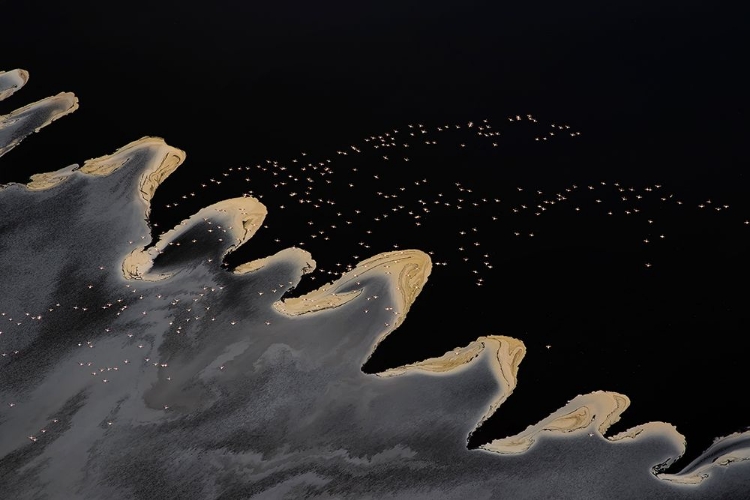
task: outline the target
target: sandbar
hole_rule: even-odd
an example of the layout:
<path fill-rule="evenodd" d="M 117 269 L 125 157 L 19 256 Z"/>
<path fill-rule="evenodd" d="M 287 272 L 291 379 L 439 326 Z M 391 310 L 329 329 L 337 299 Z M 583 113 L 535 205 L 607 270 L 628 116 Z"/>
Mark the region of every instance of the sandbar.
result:
<path fill-rule="evenodd" d="M 24 86 L 28 80 L 29 74 L 26 70 L 20 69 L 15 69 L 13 70 L 0 72 L 0 101 L 8 98 L 18 90 Z"/>
<path fill-rule="evenodd" d="M 220 201 L 201 210 L 169 231 L 163 234 L 154 246 L 147 249 L 140 247 L 132 251 L 123 261 L 121 267 L 123 276 L 127 279 L 151 281 L 158 281 L 173 275 L 169 273 L 148 274 L 153 265 L 153 260 L 175 240 L 197 224 L 209 220 L 221 220 L 232 242 L 224 252 L 224 256 L 250 239 L 261 226 L 267 212 L 266 207 L 257 199 L 250 197 L 242 197 Z"/>
<path fill-rule="evenodd" d="M 603 435 L 610 426 L 619 420 L 622 412 L 626 410 L 631 402 L 627 396 L 615 392 L 597 391 L 584 395 L 580 395 L 571 400 L 567 404 L 538 423 L 530 426 L 524 431 L 516 435 L 494 440 L 479 447 L 486 450 L 502 454 L 515 454 L 527 451 L 536 441 L 539 436 L 544 433 L 565 434 L 580 434 L 595 431 Z"/>
<path fill-rule="evenodd" d="M 29 135 L 38 131 L 59 118 L 75 111 L 79 106 L 77 97 L 73 93 L 65 92 L 35 102 L 13 111 L 9 115 L 0 116 L 0 157 L 5 154 L 16 146 Z"/>
<path fill-rule="evenodd" d="M 356 283 L 363 278 L 374 275 L 388 276 L 397 304 L 397 318 L 392 328 L 395 329 L 404 319 L 408 310 L 423 287 L 431 271 L 431 262 L 428 255 L 418 250 L 402 250 L 382 253 L 362 261 L 338 279 L 302 296 L 283 299 L 274 303 L 273 307 L 277 312 L 291 317 L 320 312 L 341 306 L 349 302 L 361 294 L 361 289 L 353 290 L 342 293 L 337 291 Z"/>
<path fill-rule="evenodd" d="M 130 143 L 118 149 L 114 153 L 87 160 L 78 170 L 82 173 L 94 176 L 107 176 L 122 168 L 137 153 L 148 150 L 150 155 L 147 163 L 144 167 L 139 180 L 138 189 L 139 194 L 146 206 L 145 216 L 148 217 L 150 210 L 150 202 L 158 186 L 185 161 L 186 155 L 184 151 L 168 145 L 162 138 L 146 136 Z"/>

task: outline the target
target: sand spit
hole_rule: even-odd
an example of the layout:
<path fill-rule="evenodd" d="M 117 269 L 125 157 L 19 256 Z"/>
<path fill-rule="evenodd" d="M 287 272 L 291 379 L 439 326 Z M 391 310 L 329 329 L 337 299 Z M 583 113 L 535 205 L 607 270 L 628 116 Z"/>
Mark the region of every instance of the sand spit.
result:
<path fill-rule="evenodd" d="M 18 109 L 7 115 L 0 116 L 0 156 L 2 156 L 19 144 L 27 136 L 38 131 L 59 118 L 75 111 L 78 107 L 78 99 L 73 93 L 65 92 L 38 101 Z"/>
<path fill-rule="evenodd" d="M 548 433 L 567 434 L 598 433 L 603 435 L 610 426 L 619 420 L 621 414 L 630 405 L 630 400 L 624 395 L 613 392 L 598 391 L 584 395 L 580 395 L 539 423 L 530 426 L 524 431 L 514 436 L 497 439 L 480 447 L 484 449 L 503 454 L 514 454 L 521 453 L 529 449 L 541 434 Z"/>
<path fill-rule="evenodd" d="M 485 450 L 506 455 L 523 453 L 530 449 L 536 442 L 546 436 L 600 436 L 612 443 L 628 442 L 649 436 L 658 437 L 669 442 L 676 452 L 665 461 L 653 464 L 652 472 L 655 476 L 663 477 L 659 472 L 669 466 L 685 452 L 685 439 L 673 425 L 663 422 L 649 422 L 632 428 L 613 436 L 604 436 L 607 431 L 620 417 L 631 403 L 627 396 L 613 392 L 598 391 L 587 394 L 578 396 L 545 419 L 516 435 L 494 440 L 479 447 Z"/>
<path fill-rule="evenodd" d="M 389 377 L 400 376 L 414 372 L 433 374 L 437 376 L 451 375 L 455 374 L 481 356 L 488 356 L 487 360 L 490 364 L 494 376 L 500 387 L 496 396 L 489 408 L 481 418 L 477 427 L 494 413 L 499 406 L 510 396 L 517 385 L 519 366 L 526 353 L 526 348 L 522 341 L 511 337 L 503 336 L 483 336 L 464 347 L 452 350 L 442 356 L 421 361 L 390 369 L 376 375 L 383 377 Z"/>
<path fill-rule="evenodd" d="M 29 78 L 29 74 L 26 70 L 18 69 L 0 72 L 0 101 L 5 100 L 25 85 Z"/>
<path fill-rule="evenodd" d="M 227 231 L 228 241 L 221 237 L 221 241 L 227 244 L 223 257 L 240 246 L 252 237 L 260 227 L 267 213 L 266 207 L 256 199 L 251 197 L 244 197 L 220 201 L 201 210 L 162 236 L 155 245 L 149 248 L 141 247 L 134 250 L 123 260 L 122 269 L 123 276 L 127 279 L 135 280 L 156 281 L 167 278 L 174 273 L 168 273 L 150 274 L 154 259 L 161 253 L 173 242 L 196 225 L 207 221 L 216 222 Z"/>
<path fill-rule="evenodd" d="M 289 298 L 278 301 L 273 304 L 274 309 L 278 312 L 293 317 L 333 309 L 344 305 L 357 297 L 361 294 L 361 290 L 355 290 L 343 293 L 331 292 L 324 288 L 322 288 L 301 297 Z"/>
<path fill-rule="evenodd" d="M 672 474 L 659 474 L 660 479 L 687 485 L 699 485 L 714 472 L 733 464 L 750 460 L 750 431 L 740 433 L 736 433 L 715 440 L 713 444 L 700 456 L 678 473 Z"/>
<path fill-rule="evenodd" d="M 143 170 L 139 181 L 138 190 L 141 198 L 146 206 L 145 216 L 148 217 L 150 210 L 150 202 L 158 186 L 185 161 L 186 155 L 184 151 L 170 146 L 161 138 L 147 136 L 132 142 L 118 149 L 115 153 L 87 160 L 79 169 L 84 174 L 95 176 L 107 176 L 120 169 L 137 154 L 148 153 L 149 159 Z"/>
<path fill-rule="evenodd" d="M 432 358 L 383 371 L 377 374 L 382 377 L 388 377 L 397 376 L 416 371 L 431 373 L 438 375 L 456 370 L 471 362 L 486 351 L 491 353 L 493 366 L 503 389 L 511 389 L 516 387 L 518 368 L 526 352 L 525 346 L 520 340 L 505 336 L 483 336 L 464 347 L 456 348 L 439 357 Z"/>
<path fill-rule="evenodd" d="M 57 171 L 34 174 L 30 177 L 30 181 L 25 185 L 29 190 L 36 191 L 51 189 L 69 178 L 79 166 L 74 164 Z"/>
<path fill-rule="evenodd" d="M 417 371 L 435 374 L 441 374 L 446 372 L 453 371 L 466 365 L 475 359 L 485 350 L 485 346 L 482 340 L 488 337 L 481 337 L 464 347 L 456 348 L 439 357 L 429 359 L 389 369 L 379 373 L 378 376 L 385 377 L 399 376 L 408 373 Z"/>
<path fill-rule="evenodd" d="M 316 263 L 309 252 L 298 247 L 290 247 L 280 251 L 273 255 L 267 257 L 256 259 L 252 261 L 238 265 L 234 268 L 233 273 L 240 275 L 249 274 L 262 269 L 271 264 L 281 261 L 292 261 L 300 267 L 302 274 L 307 274 L 313 271 L 316 267 Z"/>
<path fill-rule="evenodd" d="M 391 330 L 397 328 L 426 282 L 431 270 L 431 262 L 428 255 L 418 250 L 403 250 L 379 254 L 363 261 L 334 282 L 325 285 L 320 288 L 302 296 L 284 299 L 273 304 L 274 309 L 280 313 L 292 317 L 319 312 L 339 307 L 358 297 L 362 290 L 354 290 L 343 293 L 337 292 L 343 288 L 358 284 L 361 279 L 375 275 L 389 276 L 397 302 L 396 306 L 397 318 Z"/>

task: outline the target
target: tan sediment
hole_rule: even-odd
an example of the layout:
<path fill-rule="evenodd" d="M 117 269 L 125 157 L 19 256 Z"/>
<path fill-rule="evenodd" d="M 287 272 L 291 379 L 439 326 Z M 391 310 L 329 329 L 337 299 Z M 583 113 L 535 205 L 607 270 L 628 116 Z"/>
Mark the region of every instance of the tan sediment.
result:
<path fill-rule="evenodd" d="M 168 145 L 162 138 L 147 136 L 127 144 L 111 154 L 87 160 L 78 170 L 82 173 L 95 176 L 107 176 L 123 167 L 131 158 L 136 151 L 146 149 L 151 150 L 152 156 L 147 166 L 143 171 L 139 180 L 138 189 L 141 198 L 147 207 L 145 215 L 148 216 L 150 212 L 150 202 L 158 186 L 183 163 L 186 157 L 186 152 Z"/>
<path fill-rule="evenodd" d="M 61 117 L 71 113 L 78 109 L 78 99 L 73 93 L 67 92 L 63 92 L 51 97 L 48 97 L 15 110 L 8 115 L 0 116 L 0 130 L 14 126 L 27 115 L 43 112 L 43 108 L 49 108 L 47 118 L 39 125 L 32 130 L 25 131 L 14 137 L 8 144 L 0 144 L 0 156 L 2 156 L 19 144 L 24 139 L 29 135 L 35 133 L 56 120 Z"/>
<path fill-rule="evenodd" d="M 230 217 L 231 226 L 226 229 L 230 229 L 235 240 L 234 244 L 227 249 L 226 253 L 229 253 L 249 240 L 260 228 L 267 214 L 267 209 L 258 199 L 251 197 L 243 197 L 224 200 L 208 207 L 197 214 L 198 216 L 211 217 L 211 215 L 204 215 L 204 210 L 208 210 L 208 214 L 212 210 Z"/>
<path fill-rule="evenodd" d="M 606 438 L 613 442 L 631 439 L 635 439 L 644 434 L 648 434 L 652 435 L 659 434 L 666 436 L 673 440 L 675 445 L 683 450 L 680 454 L 684 453 L 685 443 L 685 437 L 677 431 L 673 425 L 665 422 L 649 422 L 630 428 L 615 435 Z"/>
<path fill-rule="evenodd" d="M 156 190 L 161 183 L 173 172 L 174 172 L 185 159 L 185 152 L 171 147 L 165 155 L 161 163 L 157 169 L 150 171 L 141 177 L 139 185 L 139 192 L 143 201 L 148 205 L 147 216 L 150 211 L 150 201 L 153 197 Z"/>
<path fill-rule="evenodd" d="M 545 425 L 543 430 L 548 431 L 557 431 L 570 432 L 581 429 L 586 428 L 592 420 L 590 409 L 586 406 L 583 406 L 567 414 L 558 417 Z"/>
<path fill-rule="evenodd" d="M 33 191 L 39 191 L 52 188 L 67 180 L 77 167 L 77 165 L 73 165 L 63 169 L 53 172 L 35 174 L 30 177 L 30 181 L 26 184 L 26 188 Z"/>
<path fill-rule="evenodd" d="M 281 260 L 293 260 L 299 267 L 302 274 L 307 274 L 313 271 L 316 267 L 316 263 L 309 252 L 298 247 L 290 247 L 280 251 L 273 255 L 267 257 L 256 259 L 252 261 L 238 265 L 234 268 L 233 272 L 239 275 L 248 274 L 260 270 L 268 265 Z"/>
<path fill-rule="evenodd" d="M 48 189 L 58 185 L 69 178 L 73 173 L 78 172 L 88 175 L 104 177 L 115 172 L 125 165 L 136 150 L 148 148 L 154 150 L 153 158 L 143 171 L 139 180 L 138 191 L 146 207 L 143 218 L 147 218 L 150 212 L 150 202 L 158 186 L 185 161 L 186 153 L 165 143 L 163 139 L 155 137 L 145 137 L 121 147 L 114 153 L 85 161 L 83 166 L 74 165 L 52 172 L 41 173 L 32 175 L 25 187 L 35 191 Z"/>
<path fill-rule="evenodd" d="M 480 338 L 464 347 L 454 349 L 439 357 L 432 358 L 385 370 L 377 374 L 382 377 L 388 377 L 399 376 L 411 372 L 416 372 L 420 371 L 438 374 L 454 370 L 469 363 L 482 353 L 485 347 Z"/>
<path fill-rule="evenodd" d="M 603 435 L 610 426 L 619 420 L 622 413 L 631 404 L 627 396 L 613 392 L 598 391 L 589 394 L 578 396 L 563 407 L 535 425 L 530 426 L 524 431 L 514 436 L 494 440 L 481 446 L 482 449 L 503 454 L 514 454 L 524 452 L 532 446 L 540 435 L 545 433 L 560 434 L 576 434 L 595 431 Z"/>
<path fill-rule="evenodd" d="M 502 336 L 491 336 L 485 338 L 485 342 L 494 342 L 493 350 L 495 357 L 495 362 L 494 366 L 502 387 L 506 391 L 512 390 L 517 384 L 518 372 L 520 364 L 526 353 L 526 347 L 522 341 L 512 337 Z"/>
<path fill-rule="evenodd" d="M 428 359 L 389 369 L 377 374 L 383 377 L 399 376 L 412 371 L 420 371 L 438 374 L 453 371 L 468 364 L 486 350 L 490 351 L 492 358 L 492 366 L 504 392 L 516 387 L 518 368 L 526 352 L 525 345 L 520 340 L 505 336 L 483 336 L 464 347 L 456 348 L 439 357 Z"/>
<path fill-rule="evenodd" d="M 328 292 L 322 291 L 318 296 L 310 296 L 309 294 L 303 297 L 295 298 L 289 298 L 282 301 L 278 301 L 273 304 L 274 309 L 278 312 L 292 317 L 335 308 L 339 307 L 349 302 L 361 294 L 361 290 L 355 290 L 343 293 Z"/>
<path fill-rule="evenodd" d="M 167 278 L 172 275 L 168 273 L 153 274 L 149 273 L 153 265 L 153 261 L 169 244 L 194 225 L 206 219 L 223 219 L 229 236 L 233 241 L 226 251 L 225 255 L 249 240 L 261 226 L 267 212 L 266 207 L 257 199 L 250 197 L 243 197 L 224 200 L 203 209 L 161 236 L 157 243 L 148 249 L 141 247 L 133 250 L 123 261 L 121 266 L 122 274 L 127 279 L 134 280 L 157 281 Z"/>
<path fill-rule="evenodd" d="M 373 274 L 389 275 L 396 278 L 390 280 L 395 292 L 396 304 L 398 315 L 391 329 L 395 329 L 403 320 L 410 307 L 423 287 L 431 270 L 431 262 L 428 255 L 418 250 L 403 250 L 378 254 L 361 262 L 353 269 L 349 271 L 336 281 L 302 296 L 280 300 L 273 304 L 274 309 L 281 314 L 294 317 L 339 307 L 349 302 L 361 294 L 361 289 L 341 293 L 337 291 Z"/>
<path fill-rule="evenodd" d="M 55 172 L 34 174 L 26 187 L 31 190 L 42 190 L 51 188 L 59 184 L 76 172 L 93 176 L 102 177 L 110 175 L 126 165 L 135 153 L 145 150 L 150 150 L 151 154 L 147 165 L 143 167 L 138 183 L 138 192 L 144 204 L 144 219 L 147 219 L 150 212 L 150 203 L 156 190 L 161 183 L 184 162 L 186 156 L 185 152 L 168 145 L 163 139 L 156 137 L 143 137 L 120 148 L 113 153 L 85 161 L 80 167 L 74 165 Z M 145 273 L 151 266 L 155 257 L 160 249 L 158 245 L 149 251 L 145 251 L 143 247 L 137 248 L 125 257 L 121 265 L 122 274 L 127 279 L 147 279 Z M 247 233 L 246 222 L 240 217 L 237 232 L 244 235 Z M 148 276 L 149 280 L 162 279 L 168 276 Z M 224 210 L 233 208 L 225 205 Z"/>
<path fill-rule="evenodd" d="M 26 84 L 30 75 L 26 70 L 20 69 L 15 69 L 13 70 L 0 72 L 0 101 L 7 99 Z"/>
<path fill-rule="evenodd" d="M 518 372 L 520 364 L 526 353 L 526 348 L 522 341 L 511 337 L 503 336 L 491 336 L 485 338 L 484 342 L 488 347 L 491 345 L 494 356 L 494 360 L 492 366 L 495 377 L 500 386 L 500 391 L 488 409 L 480 420 L 480 424 L 490 417 L 503 402 L 511 395 L 518 383 Z"/>
<path fill-rule="evenodd" d="M 664 480 L 684 485 L 691 486 L 697 486 L 709 477 L 709 473 L 705 471 L 696 472 L 691 474 L 682 476 L 677 474 L 659 474 L 657 477 Z"/>
<path fill-rule="evenodd" d="M 740 463 L 750 461 L 750 431 L 735 433 L 716 439 L 708 449 L 682 471 L 674 474 L 656 474 L 661 479 L 676 483 L 695 486 L 700 484 L 719 468 L 723 468 Z"/>
<path fill-rule="evenodd" d="M 526 353 L 526 348 L 522 341 L 511 337 L 503 336 L 483 336 L 464 347 L 452 350 L 442 356 L 421 361 L 390 369 L 376 375 L 383 377 L 399 376 L 413 372 L 424 372 L 442 376 L 456 373 L 484 353 L 488 356 L 493 374 L 500 387 L 489 407 L 480 420 L 478 426 L 493 414 L 502 403 L 510 396 L 517 385 L 519 366 Z"/>
<path fill-rule="evenodd" d="M 134 280 L 157 281 L 171 276 L 167 274 L 163 274 L 156 276 L 152 276 L 146 275 L 152 266 L 154 258 L 158 255 L 158 251 L 151 252 L 142 248 L 138 248 L 131 251 L 123 260 L 121 267 L 123 277 L 129 280 Z"/>

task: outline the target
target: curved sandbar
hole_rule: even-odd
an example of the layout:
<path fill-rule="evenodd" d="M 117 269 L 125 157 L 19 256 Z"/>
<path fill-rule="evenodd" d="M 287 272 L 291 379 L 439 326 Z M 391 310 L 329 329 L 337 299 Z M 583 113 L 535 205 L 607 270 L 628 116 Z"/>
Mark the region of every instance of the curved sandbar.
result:
<path fill-rule="evenodd" d="M 391 368 L 377 374 L 382 377 L 391 377 L 398 376 L 413 372 L 423 372 L 435 374 L 441 374 L 446 372 L 453 371 L 466 365 L 478 357 L 484 351 L 485 346 L 482 340 L 489 337 L 481 337 L 464 347 L 456 348 L 439 357 L 432 358 L 404 365 L 399 367 Z"/>
<path fill-rule="evenodd" d="M 480 420 L 478 426 L 492 415 L 501 404 L 510 396 L 517 385 L 519 366 L 526 353 L 526 348 L 522 341 L 508 336 L 483 336 L 464 347 L 454 349 L 439 357 L 429 359 L 386 370 L 376 375 L 383 377 L 399 376 L 413 372 L 429 373 L 440 376 L 456 373 L 482 355 L 489 356 L 488 360 L 494 376 L 500 387 L 490 406 Z"/>
<path fill-rule="evenodd" d="M 161 138 L 147 136 L 127 144 L 111 154 L 87 160 L 78 170 L 82 173 L 94 176 L 107 176 L 122 168 L 137 153 L 148 152 L 150 156 L 143 168 L 138 185 L 138 192 L 146 207 L 145 217 L 149 217 L 150 209 L 150 202 L 158 186 L 185 161 L 186 155 L 184 151 L 170 146 Z"/>
<path fill-rule="evenodd" d="M 29 74 L 26 70 L 18 69 L 0 72 L 0 101 L 8 98 L 18 90 L 24 86 L 28 80 Z"/>
<path fill-rule="evenodd" d="M 59 118 L 75 111 L 79 106 L 77 97 L 73 93 L 65 92 L 38 101 L 18 109 L 7 115 L 0 116 L 0 156 L 2 156 L 19 144 L 27 136 L 38 131 Z"/>
<path fill-rule="evenodd" d="M 77 172 L 87 175 L 102 177 L 110 175 L 124 166 L 137 154 L 147 152 L 149 156 L 148 160 L 141 167 L 142 171 L 138 186 L 138 192 L 146 207 L 143 218 L 147 218 L 150 212 L 150 202 L 158 186 L 183 163 L 186 157 L 186 152 L 168 145 L 163 139 L 156 137 L 144 137 L 120 148 L 111 154 L 87 160 L 80 166 L 74 164 L 56 171 L 35 174 L 30 177 L 30 181 L 25 185 L 26 189 L 37 191 L 53 188 L 64 181 Z"/>
<path fill-rule="evenodd" d="M 578 433 L 595 430 L 602 434 L 614 423 L 619 420 L 621 414 L 630 405 L 630 400 L 624 395 L 613 392 L 598 391 L 584 395 L 580 395 L 539 423 L 530 426 L 524 431 L 514 436 L 494 440 L 480 447 L 483 449 L 503 454 L 514 454 L 526 451 L 533 445 L 540 434 L 547 433 L 559 433 L 563 434 Z"/>
<path fill-rule="evenodd" d="M 750 431 L 745 431 L 716 439 L 708 449 L 701 455 L 679 472 L 674 474 L 658 474 L 659 478 L 673 482 L 688 485 L 698 485 L 719 469 L 738 463 L 750 460 Z"/>
<path fill-rule="evenodd" d="M 685 438 L 670 424 L 662 422 L 649 422 L 629 429 L 611 437 L 603 436 L 606 432 L 620 417 L 630 404 L 629 397 L 618 393 L 606 391 L 596 391 L 591 393 L 577 396 L 564 406 L 535 425 L 531 425 L 524 431 L 513 436 L 494 440 L 479 447 L 485 450 L 502 454 L 520 454 L 531 448 L 542 435 L 600 435 L 614 443 L 633 440 L 645 435 L 658 436 L 670 442 L 676 450 L 675 456 L 667 463 L 680 457 L 685 452 Z M 655 474 L 664 464 L 655 464 L 653 469 Z"/>
<path fill-rule="evenodd" d="M 270 256 L 253 260 L 239 265 L 234 268 L 233 272 L 240 275 L 247 274 L 257 271 L 271 264 L 281 261 L 292 261 L 300 267 L 302 274 L 307 274 L 313 271 L 316 267 L 316 263 L 309 252 L 298 247 L 288 247 Z"/>
<path fill-rule="evenodd" d="M 403 250 L 378 254 L 361 262 L 334 282 L 299 297 L 283 299 L 274 303 L 273 307 L 277 312 L 292 317 L 319 312 L 342 306 L 362 294 L 360 289 L 338 294 L 338 290 L 359 282 L 362 278 L 377 274 L 388 277 L 397 302 L 396 306 L 398 314 L 392 329 L 396 328 L 404 319 L 408 310 L 423 287 L 431 271 L 431 262 L 427 254 L 418 250 Z"/>
<path fill-rule="evenodd" d="M 220 220 L 225 227 L 230 242 L 223 256 L 240 246 L 250 239 L 261 226 L 267 214 L 266 207 L 257 199 L 250 197 L 240 197 L 221 201 L 202 209 L 192 216 L 161 236 L 157 243 L 147 250 L 143 247 L 135 249 L 123 260 L 122 269 L 123 276 L 128 279 L 155 281 L 169 277 L 171 274 L 150 275 L 149 272 L 153 265 L 153 261 L 168 245 L 197 224 L 209 220 Z"/>
<path fill-rule="evenodd" d="M 79 166 L 75 164 L 56 171 L 34 174 L 30 177 L 30 181 L 26 184 L 26 188 L 32 191 L 46 190 L 54 187 L 66 180 L 74 173 Z"/>

